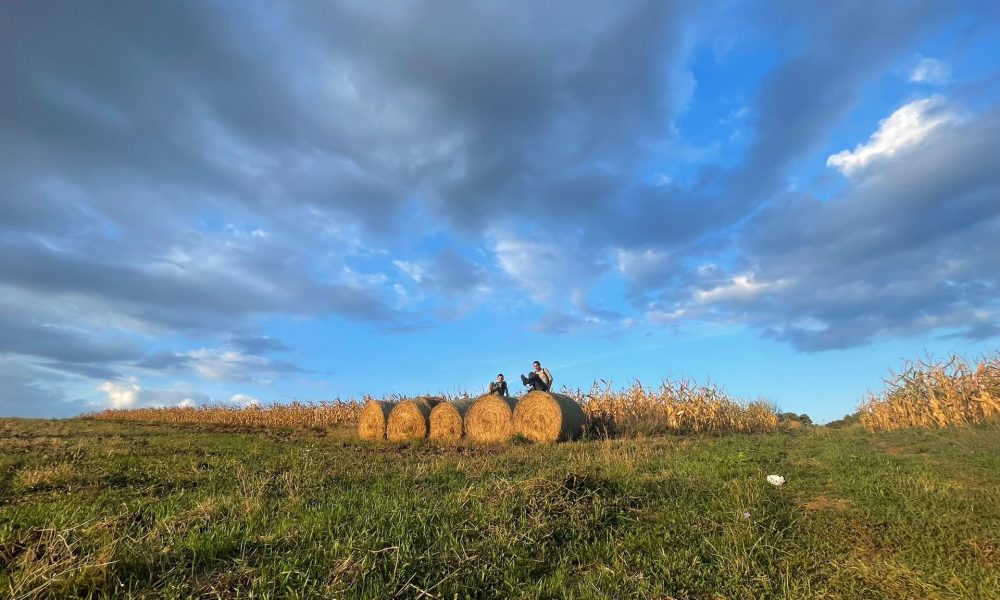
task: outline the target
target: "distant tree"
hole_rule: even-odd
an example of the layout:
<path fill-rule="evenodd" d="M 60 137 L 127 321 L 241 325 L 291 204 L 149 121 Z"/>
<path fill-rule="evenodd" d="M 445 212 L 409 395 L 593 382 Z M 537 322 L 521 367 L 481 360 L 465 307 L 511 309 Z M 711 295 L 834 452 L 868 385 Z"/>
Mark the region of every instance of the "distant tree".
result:
<path fill-rule="evenodd" d="M 778 414 L 779 423 L 792 427 L 805 426 L 812 426 L 813 424 L 811 418 L 806 414 L 798 414 L 791 412 L 784 412 Z"/>
<path fill-rule="evenodd" d="M 856 426 L 860 426 L 860 412 L 856 412 L 851 414 L 846 415 L 840 419 L 827 423 L 825 427 L 836 428 L 843 428 Z"/>

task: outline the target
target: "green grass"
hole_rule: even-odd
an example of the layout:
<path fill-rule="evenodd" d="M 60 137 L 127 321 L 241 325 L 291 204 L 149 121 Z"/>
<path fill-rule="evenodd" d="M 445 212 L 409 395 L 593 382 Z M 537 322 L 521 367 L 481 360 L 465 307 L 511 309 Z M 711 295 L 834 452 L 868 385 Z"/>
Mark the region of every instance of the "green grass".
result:
<path fill-rule="evenodd" d="M 98 422 L 0 420 L 0 597 L 216 597 L 669 598 L 1000 598 L 1000 430 L 990 428 L 869 434 L 857 429 L 805 429 L 786 434 L 577 442 L 555 446 L 516 444 L 501 448 L 359 443 L 347 432 L 246 432 Z M 787 485 L 775 488 L 764 481 L 772 473 L 787 477 Z"/>

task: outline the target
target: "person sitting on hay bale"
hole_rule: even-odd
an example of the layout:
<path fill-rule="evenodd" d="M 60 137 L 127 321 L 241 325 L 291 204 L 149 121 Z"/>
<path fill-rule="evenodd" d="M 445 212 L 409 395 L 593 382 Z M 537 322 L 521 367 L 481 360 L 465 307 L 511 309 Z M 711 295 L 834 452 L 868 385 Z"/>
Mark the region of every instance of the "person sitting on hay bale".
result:
<path fill-rule="evenodd" d="M 507 384 L 502 373 L 499 373 L 496 381 L 489 384 L 489 393 L 498 395 L 502 397 L 507 397 L 509 396 Z"/>
<path fill-rule="evenodd" d="M 551 390 L 553 378 L 548 369 L 541 366 L 539 361 L 534 361 L 533 366 L 534 371 L 527 376 L 521 375 L 522 382 L 525 386 L 530 388 L 534 391 L 547 391 Z"/>

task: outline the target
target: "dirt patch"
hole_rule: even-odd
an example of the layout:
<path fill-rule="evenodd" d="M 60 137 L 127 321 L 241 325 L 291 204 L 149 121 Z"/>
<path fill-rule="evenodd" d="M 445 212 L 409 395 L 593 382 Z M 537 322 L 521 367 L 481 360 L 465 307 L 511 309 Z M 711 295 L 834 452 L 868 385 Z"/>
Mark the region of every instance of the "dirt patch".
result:
<path fill-rule="evenodd" d="M 825 510 L 836 511 L 844 511 L 852 505 L 851 501 L 843 498 L 835 498 L 821 494 L 803 505 L 803 508 L 808 511 L 821 511 Z"/>
<path fill-rule="evenodd" d="M 913 453 L 913 450 L 904 446 L 894 444 L 880 440 L 873 440 L 870 444 L 885 454 L 895 456 L 906 454 Z"/>

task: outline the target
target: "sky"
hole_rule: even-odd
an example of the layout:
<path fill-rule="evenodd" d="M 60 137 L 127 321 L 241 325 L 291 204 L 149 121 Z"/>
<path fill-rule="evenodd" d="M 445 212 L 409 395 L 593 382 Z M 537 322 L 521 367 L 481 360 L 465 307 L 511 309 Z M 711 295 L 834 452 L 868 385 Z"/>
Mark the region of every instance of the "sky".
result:
<path fill-rule="evenodd" d="M 62 417 L 105 408 L 223 403 L 232 405 L 482 390 L 501 371 L 514 381 L 538 359 L 553 372 L 556 387 L 655 385 L 664 377 L 713 381 L 741 400 L 765 399 L 823 422 L 846 414 L 906 358 L 996 352 L 1000 329 L 1000 5 L 994 2 L 853 1 L 813 3 L 597 0 L 534 2 L 436 0 L 246 2 L 4 2 L 0 10 L 0 416 Z"/>

